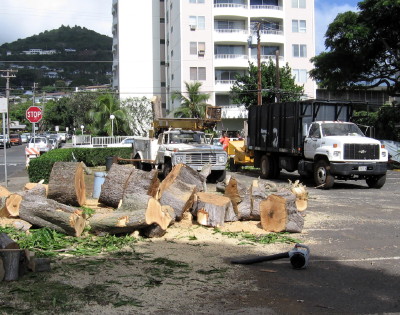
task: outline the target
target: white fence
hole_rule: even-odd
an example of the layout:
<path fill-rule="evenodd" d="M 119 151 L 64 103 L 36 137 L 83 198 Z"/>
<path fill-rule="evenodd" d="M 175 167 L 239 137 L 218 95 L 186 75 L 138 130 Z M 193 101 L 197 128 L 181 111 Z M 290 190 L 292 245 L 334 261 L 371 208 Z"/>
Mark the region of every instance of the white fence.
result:
<path fill-rule="evenodd" d="M 72 143 L 75 148 L 75 146 L 86 147 L 106 147 L 112 144 L 115 144 L 119 143 L 126 138 L 128 137 L 126 136 L 102 137 L 93 137 L 90 135 L 77 135 L 72 137 Z"/>

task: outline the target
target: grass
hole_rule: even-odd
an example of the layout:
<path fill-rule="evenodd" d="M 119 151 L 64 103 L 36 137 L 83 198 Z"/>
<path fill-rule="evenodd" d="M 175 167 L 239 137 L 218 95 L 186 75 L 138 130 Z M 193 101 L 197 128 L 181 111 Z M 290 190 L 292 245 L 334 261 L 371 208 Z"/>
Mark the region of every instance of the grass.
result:
<path fill-rule="evenodd" d="M 224 232 L 218 228 L 214 228 L 214 234 L 218 233 L 225 236 L 229 238 L 235 238 L 241 240 L 240 245 L 247 244 L 264 244 L 281 243 L 285 243 L 289 244 L 294 243 L 300 243 L 301 241 L 297 239 L 290 236 L 289 232 L 275 233 L 271 233 L 263 235 L 255 235 L 248 232 Z"/>

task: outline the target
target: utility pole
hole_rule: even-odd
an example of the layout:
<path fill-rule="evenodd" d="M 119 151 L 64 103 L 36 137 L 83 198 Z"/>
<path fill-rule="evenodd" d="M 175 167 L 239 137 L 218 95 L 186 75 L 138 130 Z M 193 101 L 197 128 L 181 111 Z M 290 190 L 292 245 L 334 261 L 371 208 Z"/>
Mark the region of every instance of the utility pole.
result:
<path fill-rule="evenodd" d="M 261 106 L 262 104 L 262 84 L 261 65 L 261 51 L 260 34 L 261 22 L 258 22 L 257 25 L 257 53 L 258 77 L 258 106 Z"/>
<path fill-rule="evenodd" d="M 10 125 L 9 116 L 9 103 L 10 89 L 9 84 L 10 78 L 12 78 L 16 77 L 16 75 L 12 73 L 14 73 L 18 72 L 18 70 L 14 70 L 8 69 L 10 70 L 0 70 L 0 72 L 5 73 L 7 74 L 3 75 L 5 74 L 1 74 L 2 79 L 3 78 L 6 78 L 6 89 L 7 107 L 6 119 L 7 121 L 6 126 L 7 130 L 7 134 L 9 137 L 9 129 Z"/>
<path fill-rule="evenodd" d="M 278 50 L 277 49 L 275 53 L 276 61 L 276 96 L 276 102 L 280 103 L 280 78 L 279 63 L 279 59 L 280 51 Z"/>
<path fill-rule="evenodd" d="M 33 87 L 33 106 L 35 106 L 35 92 L 38 85 L 39 84 L 34 82 Z"/>

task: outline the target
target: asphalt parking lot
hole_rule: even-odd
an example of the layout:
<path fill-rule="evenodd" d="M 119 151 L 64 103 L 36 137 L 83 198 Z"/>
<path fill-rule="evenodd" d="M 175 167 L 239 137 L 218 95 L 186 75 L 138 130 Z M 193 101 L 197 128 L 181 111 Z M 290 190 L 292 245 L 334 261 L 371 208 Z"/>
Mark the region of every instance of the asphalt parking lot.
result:
<path fill-rule="evenodd" d="M 299 237 L 311 248 L 309 267 L 303 270 L 293 270 L 287 261 L 280 260 L 243 266 L 257 279 L 258 290 L 251 297 L 252 303 L 248 305 L 259 306 L 253 311 L 263 314 L 262 307 L 271 309 L 280 314 L 324 314 L 328 313 L 343 314 L 367 314 L 400 313 L 400 200 L 399 195 L 400 171 L 388 171 L 386 185 L 380 189 L 369 189 L 364 181 L 338 181 L 331 190 L 314 189 L 312 182 L 306 183 L 309 193 L 309 206 L 305 213 L 305 228 Z M 233 173 L 238 180 L 245 181 L 258 177 L 257 173 Z M 282 174 L 280 182 L 299 179 L 296 175 Z"/>

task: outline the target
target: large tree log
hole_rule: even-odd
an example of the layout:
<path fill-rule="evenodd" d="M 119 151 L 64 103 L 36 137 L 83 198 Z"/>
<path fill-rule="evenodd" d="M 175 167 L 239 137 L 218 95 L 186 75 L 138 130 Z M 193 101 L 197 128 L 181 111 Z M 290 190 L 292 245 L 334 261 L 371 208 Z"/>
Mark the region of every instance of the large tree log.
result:
<path fill-rule="evenodd" d="M 3 218 L 2 220 L 1 218 L 0 225 L 2 227 L 12 227 L 18 230 L 23 231 L 27 231 L 33 226 L 28 222 L 26 221 L 21 219 L 7 218 Z"/>
<path fill-rule="evenodd" d="M 41 227 L 47 227 L 65 234 L 79 237 L 82 233 L 84 229 L 86 221 L 82 215 L 82 211 L 73 207 L 60 203 L 56 201 L 39 196 L 34 195 L 27 198 L 23 198 L 20 207 L 20 218 L 29 222 L 34 225 Z"/>
<path fill-rule="evenodd" d="M 273 194 L 269 195 L 267 199 L 260 202 L 260 208 L 261 224 L 264 230 L 271 232 L 280 232 L 284 231 L 291 232 L 301 232 L 304 225 L 304 219 L 297 210 L 296 203 L 296 197 L 291 192 L 287 191 L 287 192 Z"/>
<path fill-rule="evenodd" d="M 18 249 L 20 248 L 18 244 L 13 240 L 5 233 L 0 233 L 0 249 Z"/>
<path fill-rule="evenodd" d="M 8 197 L 11 193 L 6 187 L 0 185 L 0 197 Z"/>
<path fill-rule="evenodd" d="M 112 165 L 108 173 L 102 186 L 101 192 L 99 198 L 99 202 L 105 205 L 110 207 L 117 208 L 120 201 L 123 197 L 127 182 L 132 173 L 136 169 L 131 165 L 126 165 L 112 164 Z"/>
<path fill-rule="evenodd" d="M 42 190 L 44 187 L 45 191 L 45 196 L 47 196 L 48 192 L 48 186 L 47 184 L 39 183 L 32 183 L 30 182 L 25 184 L 23 189 L 24 191 L 28 191 L 37 188 L 39 186 Z"/>
<path fill-rule="evenodd" d="M 149 196 L 156 197 L 157 192 L 160 184 L 158 177 L 158 170 L 154 169 L 149 172 L 138 169 L 133 169 L 129 176 L 125 185 L 125 188 L 123 192 L 123 198 L 131 194 L 144 194 Z"/>
<path fill-rule="evenodd" d="M 196 195 L 196 201 L 193 206 L 193 215 L 197 217 L 197 222 L 202 225 L 216 227 L 223 226 L 225 221 L 226 213 L 231 205 L 231 201 L 230 198 L 215 194 L 202 192 L 198 192 Z"/>
<path fill-rule="evenodd" d="M 55 200 L 66 205 L 81 206 L 85 204 L 86 198 L 86 191 L 84 177 L 84 170 L 83 163 L 73 162 L 55 162 L 51 172 L 48 187 L 48 198 Z"/>
<path fill-rule="evenodd" d="M 18 280 L 19 275 L 19 271 L 20 255 L 23 250 L 19 249 L 0 249 L 0 256 L 3 264 L 4 272 L 4 281 L 13 281 Z"/>
<path fill-rule="evenodd" d="M 124 206 L 123 202 L 118 210 L 107 214 L 94 214 L 89 220 L 91 230 L 95 232 L 106 232 L 111 234 L 130 233 L 144 228 L 150 225 L 155 224 L 159 225 L 161 229 L 166 230 L 169 225 L 171 224 L 172 220 L 171 214 L 174 215 L 170 207 L 161 205 L 157 200 L 151 197 L 147 196 L 148 200 L 147 205 L 141 209 L 136 204 L 134 207 L 132 202 L 127 202 Z M 127 205 L 132 205 L 131 209 Z M 124 209 L 124 211 L 120 211 L 120 209 Z"/>
<path fill-rule="evenodd" d="M 260 180 L 253 180 L 250 188 L 251 204 L 251 219 L 254 220 L 260 220 L 260 202 L 265 199 L 266 199 L 267 196 L 264 185 L 260 184 Z"/>
<path fill-rule="evenodd" d="M 230 198 L 232 203 L 233 209 L 237 217 L 241 220 L 251 220 L 251 201 L 248 190 L 245 186 L 241 184 L 233 177 L 231 177 L 225 188 L 224 196 Z"/>
<path fill-rule="evenodd" d="M 166 189 L 166 188 L 177 180 L 179 180 L 186 184 L 195 186 L 197 191 L 204 191 L 204 185 L 206 178 L 201 174 L 189 166 L 184 164 L 179 164 L 175 166 L 167 176 L 161 183 L 160 188 L 161 192 Z"/>

